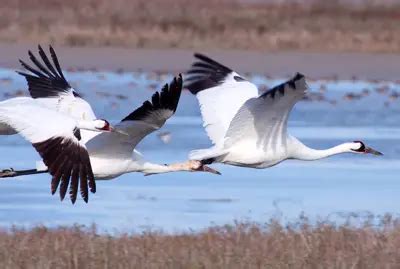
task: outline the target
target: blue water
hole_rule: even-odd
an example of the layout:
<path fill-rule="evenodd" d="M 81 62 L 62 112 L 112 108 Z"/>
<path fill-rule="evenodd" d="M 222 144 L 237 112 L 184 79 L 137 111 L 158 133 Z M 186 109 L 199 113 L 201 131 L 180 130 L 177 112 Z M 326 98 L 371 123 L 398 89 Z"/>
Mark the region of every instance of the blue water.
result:
<path fill-rule="evenodd" d="M 220 176 L 202 173 L 173 173 L 146 177 L 137 173 L 128 174 L 111 181 L 101 181 L 97 183 L 97 193 L 90 196 L 90 202 L 86 205 L 81 199 L 73 206 L 68 199 L 60 203 L 58 196 L 50 196 L 50 178 L 47 174 L 0 180 L 0 226 L 7 227 L 14 225 L 29 227 L 39 224 L 51 226 L 76 224 L 87 225 L 94 223 L 103 231 L 135 232 L 150 228 L 168 231 L 197 230 L 216 224 L 231 223 L 235 220 L 267 221 L 270 217 L 276 217 L 284 221 L 294 220 L 302 213 L 313 219 L 319 218 L 336 220 L 349 213 L 382 215 L 387 212 L 397 215 L 400 211 L 400 98 L 395 97 L 400 91 L 400 84 L 388 81 L 320 81 L 309 82 L 312 100 L 300 102 L 293 111 L 289 123 L 289 131 L 307 144 L 317 148 L 329 147 L 346 141 L 361 140 L 384 153 L 383 157 L 346 154 L 315 162 L 287 161 L 270 169 L 258 170 L 219 165 L 214 166 L 224 175 Z M 117 121 L 132 111 L 155 91 L 172 78 L 172 74 L 128 73 L 68 72 L 67 76 L 74 86 L 93 106 L 98 117 Z M 148 160 L 164 163 L 186 160 L 189 150 L 211 146 L 204 132 L 196 99 L 185 91 L 175 117 L 168 122 L 161 131 L 171 132 L 171 143 L 164 144 L 155 133 L 146 138 L 138 147 Z M 31 146 L 18 136 L 0 137 L 0 168 L 28 169 L 33 167 L 38 156 Z M 0 101 L 26 92 L 25 81 L 12 70 L 0 69 Z M 251 80 L 263 87 L 273 86 L 283 79 L 270 79 L 257 75 L 251 75 Z M 356 96 L 355 100 L 347 100 L 350 93 Z"/>

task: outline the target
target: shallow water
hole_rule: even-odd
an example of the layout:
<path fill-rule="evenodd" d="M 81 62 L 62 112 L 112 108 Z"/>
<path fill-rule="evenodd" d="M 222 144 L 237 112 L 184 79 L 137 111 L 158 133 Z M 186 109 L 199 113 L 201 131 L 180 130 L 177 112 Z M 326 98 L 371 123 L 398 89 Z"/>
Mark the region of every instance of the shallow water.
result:
<path fill-rule="evenodd" d="M 219 165 L 214 166 L 222 172 L 222 176 L 200 173 L 176 173 L 145 177 L 137 173 L 125 175 L 111 181 L 98 181 L 98 192 L 90 197 L 90 202 L 86 205 L 81 199 L 73 206 L 67 199 L 61 203 L 57 195 L 49 195 L 49 175 L 37 175 L 0 180 L 0 226 L 20 225 L 29 227 L 36 224 L 54 225 L 67 225 L 75 223 L 85 225 L 96 223 L 102 231 L 139 231 L 151 227 L 168 231 L 197 230 L 215 224 L 225 224 L 237 220 L 265 221 L 272 217 L 277 217 L 285 221 L 293 220 L 303 212 L 310 217 L 336 220 L 350 212 L 379 214 L 399 212 L 400 194 L 400 98 L 395 98 L 396 93 L 400 92 L 400 84 L 388 81 L 329 81 L 321 80 L 309 82 L 312 100 L 300 102 L 294 109 L 289 122 L 289 131 L 310 146 L 322 148 L 348 141 L 361 140 L 384 153 L 383 157 L 346 154 L 315 162 L 288 161 L 269 169 L 258 170 Z M 66 73 L 74 86 L 93 106 L 98 117 L 117 121 L 128 114 L 173 77 L 169 74 L 129 73 L 103 73 L 86 71 Z M 138 147 L 146 158 L 155 162 L 166 163 L 184 160 L 190 150 L 208 147 L 210 143 L 203 129 L 196 99 L 185 91 L 176 115 L 161 131 L 171 132 L 171 143 L 165 144 L 154 134 L 146 138 Z M 17 136 L 0 137 L 0 168 L 28 169 L 33 167 L 38 155 L 29 144 Z M 11 70 L 0 69 L 0 100 L 26 92 L 25 81 Z M 250 78 L 262 87 L 274 85 L 282 81 L 255 75 Z"/>

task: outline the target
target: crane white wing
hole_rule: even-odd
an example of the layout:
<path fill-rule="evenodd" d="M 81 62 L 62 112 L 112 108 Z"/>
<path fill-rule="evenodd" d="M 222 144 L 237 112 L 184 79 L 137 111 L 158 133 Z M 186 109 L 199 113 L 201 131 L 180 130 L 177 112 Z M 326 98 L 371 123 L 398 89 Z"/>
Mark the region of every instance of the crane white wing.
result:
<path fill-rule="evenodd" d="M 229 147 L 239 141 L 251 140 L 256 141 L 257 147 L 263 148 L 267 148 L 272 145 L 276 145 L 281 142 L 285 143 L 287 124 L 289 114 L 296 102 L 300 100 L 305 96 L 307 88 L 305 77 L 298 72 L 293 78 L 273 88 L 256 98 L 249 99 L 240 109 L 232 121 L 227 132 L 225 140 L 225 147 Z"/>
<path fill-rule="evenodd" d="M 29 56 L 35 68 L 20 60 L 21 65 L 31 73 L 19 72 L 18 73 L 26 78 L 29 92 L 32 98 L 36 99 L 44 105 L 59 112 L 65 113 L 79 120 L 95 120 L 96 117 L 91 107 L 69 83 L 64 76 L 54 49 L 50 45 L 49 50 L 51 55 L 52 63 L 50 60 L 40 45 L 39 44 L 38 48 L 42 63 L 37 59 L 31 51 L 29 51 Z"/>
<path fill-rule="evenodd" d="M 142 106 L 138 108 L 122 120 L 119 124 L 115 125 L 115 128 L 125 131 L 129 136 L 117 133 L 102 133 L 88 141 L 86 144 L 91 157 L 103 157 L 109 159 L 113 158 L 118 159 L 130 160 L 134 149 L 139 142 L 146 136 L 152 132 L 162 127 L 166 121 L 175 113 L 180 97 L 182 89 L 182 76 L 180 75 L 169 84 L 171 85 L 166 84 L 161 91 L 155 93 L 150 101 L 145 101 Z"/>
<path fill-rule="evenodd" d="M 187 74 L 188 76 L 185 80 L 185 88 L 189 89 L 192 94 L 195 94 L 198 100 L 206 131 L 213 144 L 217 144 L 222 143 L 231 121 L 241 106 L 249 99 L 258 96 L 258 90 L 256 86 L 229 68 L 201 54 L 195 54 L 197 61 L 193 63 Z"/>
<path fill-rule="evenodd" d="M 81 195 L 86 202 L 88 201 L 88 184 L 91 191 L 95 192 L 95 183 L 88 153 L 84 145 L 80 144 L 78 140 L 74 135 L 77 127 L 76 120 L 63 114 L 41 106 L 32 98 L 15 98 L 0 102 L 0 124 L 7 125 L 30 142 L 40 155 L 52 176 L 51 190 L 54 195 L 61 181 L 60 192 L 60 196 L 63 200 L 69 185 L 71 201 L 75 203 L 79 184 Z"/>

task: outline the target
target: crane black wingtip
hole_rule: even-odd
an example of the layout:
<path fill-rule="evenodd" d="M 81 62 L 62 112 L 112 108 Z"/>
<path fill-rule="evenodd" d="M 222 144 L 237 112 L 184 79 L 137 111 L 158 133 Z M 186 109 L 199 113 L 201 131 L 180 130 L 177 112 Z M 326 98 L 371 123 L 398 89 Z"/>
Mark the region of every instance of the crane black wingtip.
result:
<path fill-rule="evenodd" d="M 301 90 L 305 92 L 307 86 L 305 81 L 305 77 L 302 73 L 297 72 L 292 78 L 278 85 L 267 91 L 260 96 L 262 98 L 266 98 L 268 97 L 274 99 L 278 94 L 278 92 L 280 96 L 284 96 L 285 95 L 287 90 L 286 86 L 287 86 L 293 90 Z"/>
<path fill-rule="evenodd" d="M 193 55 L 194 58 L 202 60 L 200 59 L 204 58 L 208 58 L 208 57 L 201 53 L 197 52 L 196 51 Z"/>
<path fill-rule="evenodd" d="M 175 77 L 175 80 L 177 84 L 182 85 L 183 81 L 183 77 L 181 73 L 179 73 L 178 76 Z"/>
<path fill-rule="evenodd" d="M 157 111 L 171 111 L 164 115 L 158 115 L 160 121 L 165 121 L 174 114 L 177 108 L 180 98 L 182 90 L 182 85 L 183 83 L 181 75 L 177 75 L 179 76 L 174 77 L 170 83 L 171 84 L 166 83 L 161 90 L 153 94 L 150 100 L 145 101 L 142 106 L 138 108 L 122 120 L 122 122 L 127 121 L 137 121 L 142 120 L 146 121 L 151 114 Z"/>
<path fill-rule="evenodd" d="M 65 78 L 63 74 L 59 63 L 56 55 L 54 50 L 50 45 L 50 52 L 52 57 L 53 63 L 50 62 L 48 58 L 41 45 L 38 44 L 39 55 L 44 64 L 35 56 L 31 50 L 28 51 L 29 58 L 35 67 L 30 66 L 25 62 L 19 59 L 19 61 L 23 68 L 30 72 L 32 74 L 22 73 L 18 73 L 25 77 L 27 81 L 28 85 L 28 89 L 30 93 L 32 98 L 47 97 L 52 97 L 67 93 L 71 91 L 71 87 L 68 82 Z"/>
<path fill-rule="evenodd" d="M 195 60 L 190 68 L 186 73 L 187 77 L 185 80 L 184 87 L 188 89 L 191 93 L 195 95 L 201 91 L 214 87 L 221 85 L 226 79 L 233 71 L 233 70 L 226 66 L 218 62 L 203 54 L 198 53 L 194 53 Z"/>
<path fill-rule="evenodd" d="M 95 192 L 96 187 L 93 173 L 90 162 L 90 158 L 87 150 L 78 143 L 75 138 L 69 138 L 61 136 L 57 136 L 41 142 L 34 143 L 32 144 L 42 158 L 44 163 L 48 168 L 50 174 L 53 176 L 51 184 L 51 193 L 54 194 L 57 190 L 59 183 L 61 182 L 60 189 L 59 187 L 60 200 L 63 201 L 66 195 L 69 185 L 70 189 L 69 194 L 72 204 L 76 202 L 78 190 L 79 186 L 86 188 L 81 198 L 88 200 L 87 187 L 89 185 L 92 192 Z M 53 156 L 59 156 L 56 158 Z"/>
<path fill-rule="evenodd" d="M 174 77 L 174 78 L 170 85 L 166 84 L 167 85 L 163 86 L 168 88 L 169 85 L 169 88 L 176 90 L 181 90 L 183 86 L 183 78 L 181 73 Z"/>
<path fill-rule="evenodd" d="M 204 54 L 197 52 L 196 51 L 193 55 L 195 58 L 205 62 L 221 65 L 222 65 Z"/>
<path fill-rule="evenodd" d="M 299 72 L 297 72 L 293 78 L 294 82 L 295 81 L 305 78 L 304 74 L 303 74 Z"/>

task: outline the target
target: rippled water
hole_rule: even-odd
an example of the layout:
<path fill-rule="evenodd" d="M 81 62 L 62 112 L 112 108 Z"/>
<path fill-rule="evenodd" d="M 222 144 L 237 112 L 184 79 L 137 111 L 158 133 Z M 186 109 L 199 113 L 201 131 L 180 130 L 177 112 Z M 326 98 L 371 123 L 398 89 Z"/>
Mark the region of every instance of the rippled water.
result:
<path fill-rule="evenodd" d="M 111 181 L 99 181 L 96 195 L 91 195 L 89 205 L 80 200 L 73 206 L 67 199 L 61 203 L 58 197 L 49 195 L 49 175 L 36 175 L 0 181 L 0 226 L 45 224 L 51 226 L 77 223 L 85 225 L 96 223 L 103 231 L 138 231 L 150 227 L 173 231 L 204 228 L 212 224 L 225 224 L 237 219 L 248 219 L 256 221 L 265 221 L 272 217 L 279 217 L 284 221 L 293 219 L 303 212 L 312 218 L 316 217 L 335 219 L 349 212 L 381 214 L 388 212 L 395 214 L 399 213 L 400 195 L 400 98 L 396 98 L 396 93 L 400 92 L 400 85 L 393 82 L 377 81 L 310 81 L 311 100 L 300 102 L 293 111 L 289 124 L 289 131 L 310 146 L 322 149 L 346 141 L 361 140 L 386 154 L 382 157 L 346 154 L 315 162 L 288 161 L 269 169 L 259 170 L 217 165 L 223 176 L 199 173 L 175 173 L 146 177 L 136 173 L 125 175 Z M 117 121 L 132 111 L 155 91 L 172 78 L 171 74 L 72 72 L 66 75 L 93 106 L 98 117 Z M 161 131 L 171 131 L 172 141 L 166 145 L 154 134 L 146 138 L 138 147 L 147 158 L 155 162 L 166 163 L 185 160 L 189 150 L 208 147 L 210 143 L 203 129 L 196 99 L 185 91 L 176 115 Z M 18 136 L 0 137 L 0 168 L 13 167 L 19 169 L 32 168 L 38 156 L 31 146 Z M 25 92 L 25 82 L 11 70 L 0 69 L 0 100 Z M 271 86 L 282 81 L 255 75 L 250 78 L 262 87 Z"/>

